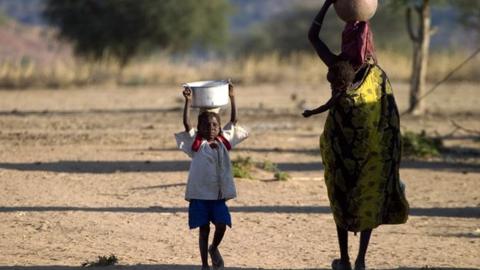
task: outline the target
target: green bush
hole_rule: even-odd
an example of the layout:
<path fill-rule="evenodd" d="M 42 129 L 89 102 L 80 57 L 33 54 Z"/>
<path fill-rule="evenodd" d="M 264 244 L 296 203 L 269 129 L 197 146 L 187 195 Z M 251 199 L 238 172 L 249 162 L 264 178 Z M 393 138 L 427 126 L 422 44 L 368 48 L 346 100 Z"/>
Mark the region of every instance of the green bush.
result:
<path fill-rule="evenodd" d="M 443 146 L 443 143 L 441 139 L 427 136 L 425 131 L 423 129 L 422 132 L 419 134 L 409 131 L 404 132 L 402 136 L 403 155 L 409 157 L 435 157 L 440 155 L 441 150 Z"/>
<path fill-rule="evenodd" d="M 251 179 L 252 178 L 251 173 L 252 168 L 253 170 L 254 164 L 252 160 L 251 157 L 242 158 L 241 156 L 236 159 L 232 161 L 232 163 L 233 173 L 234 177 Z"/>
<path fill-rule="evenodd" d="M 278 165 L 268 160 L 264 160 L 262 163 L 254 162 L 252 158 L 248 156 L 246 157 L 241 157 L 241 156 L 232 161 L 232 168 L 234 177 L 241 178 L 252 179 L 252 169 L 257 168 L 262 169 L 266 171 L 273 172 L 274 179 L 278 181 L 285 181 L 291 178 L 289 174 L 278 169 Z"/>
<path fill-rule="evenodd" d="M 278 165 L 268 160 L 264 160 L 262 164 L 261 163 L 261 168 L 266 171 L 273 172 L 274 174 L 274 179 L 276 179 L 278 181 L 285 181 L 289 179 L 290 179 L 290 175 L 288 173 L 284 172 L 281 171 L 278 167 Z"/>
<path fill-rule="evenodd" d="M 112 253 L 109 257 L 103 256 L 98 256 L 98 260 L 96 261 L 89 261 L 82 263 L 81 267 L 89 267 L 108 266 L 115 265 L 118 261 L 117 257 L 113 254 Z"/>
<path fill-rule="evenodd" d="M 262 169 L 266 171 L 273 172 L 277 171 L 278 169 L 276 164 L 268 160 L 267 160 L 263 161 L 263 162 L 261 166 Z"/>
<path fill-rule="evenodd" d="M 290 179 L 290 175 L 288 173 L 280 171 L 281 170 L 277 170 L 274 174 L 274 178 L 278 181 L 288 181 L 286 180 Z"/>

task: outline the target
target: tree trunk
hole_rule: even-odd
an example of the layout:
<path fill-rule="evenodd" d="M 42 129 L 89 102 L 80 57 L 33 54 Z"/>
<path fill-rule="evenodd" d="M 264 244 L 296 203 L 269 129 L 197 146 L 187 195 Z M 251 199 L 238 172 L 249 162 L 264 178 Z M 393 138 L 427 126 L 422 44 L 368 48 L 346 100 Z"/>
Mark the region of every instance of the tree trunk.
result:
<path fill-rule="evenodd" d="M 431 22 L 430 15 L 429 0 L 423 0 L 421 6 L 413 8 L 419 17 L 418 27 L 415 32 L 412 28 L 411 14 L 410 16 L 412 7 L 409 7 L 407 11 L 407 25 L 411 39 L 413 43 L 413 48 L 412 71 L 410 85 L 410 95 L 408 113 L 418 115 L 425 113 L 426 109 L 424 101 L 421 97 L 424 95 L 426 80 L 428 57 L 429 53 L 430 37 L 431 32 L 430 27 Z"/>

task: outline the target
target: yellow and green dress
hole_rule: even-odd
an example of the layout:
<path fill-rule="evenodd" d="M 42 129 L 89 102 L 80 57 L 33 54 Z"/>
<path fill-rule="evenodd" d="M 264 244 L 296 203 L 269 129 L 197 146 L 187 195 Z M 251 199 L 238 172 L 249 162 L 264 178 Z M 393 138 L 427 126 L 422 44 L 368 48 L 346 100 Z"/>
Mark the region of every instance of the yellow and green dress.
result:
<path fill-rule="evenodd" d="M 384 71 L 376 65 L 369 65 L 358 85 L 347 91 L 330 110 L 325 125 L 323 133 L 320 139 L 320 148 L 325 171 L 325 179 L 332 212 L 337 225 L 349 231 L 357 232 L 375 228 L 382 224 L 398 224 L 405 223 L 408 217 L 409 206 L 404 193 L 404 188 L 399 177 L 399 168 L 401 153 L 401 142 L 398 110 L 395 101 L 390 83 Z"/>

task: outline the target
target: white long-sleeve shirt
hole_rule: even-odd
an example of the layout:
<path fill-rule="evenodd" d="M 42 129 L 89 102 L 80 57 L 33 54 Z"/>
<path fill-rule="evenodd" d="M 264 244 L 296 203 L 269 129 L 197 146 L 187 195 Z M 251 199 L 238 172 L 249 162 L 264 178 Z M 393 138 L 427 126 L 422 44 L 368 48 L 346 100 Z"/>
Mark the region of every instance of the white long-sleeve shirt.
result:
<path fill-rule="evenodd" d="M 193 159 L 190 165 L 189 173 L 185 195 L 186 200 L 194 199 L 211 200 L 225 199 L 228 200 L 236 197 L 236 190 L 233 178 L 232 167 L 227 146 L 220 140 L 214 142 L 219 146 L 216 148 L 211 148 L 207 140 L 201 138 L 201 144 L 197 151 L 193 151 L 192 147 L 198 132 L 193 128 L 188 132 L 184 131 L 175 134 L 175 136 L 178 148 L 183 151 Z M 230 122 L 222 130 L 222 135 L 228 142 L 232 149 L 238 144 L 248 137 L 248 132 L 243 128 Z"/>

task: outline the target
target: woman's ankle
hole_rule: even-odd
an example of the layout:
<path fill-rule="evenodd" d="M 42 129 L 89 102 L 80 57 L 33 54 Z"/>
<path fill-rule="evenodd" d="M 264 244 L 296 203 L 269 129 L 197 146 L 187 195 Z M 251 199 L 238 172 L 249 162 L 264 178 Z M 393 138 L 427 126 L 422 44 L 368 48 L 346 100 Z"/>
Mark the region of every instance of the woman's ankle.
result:
<path fill-rule="evenodd" d="M 363 266 L 364 268 L 365 264 L 365 259 L 357 258 L 355 262 L 355 266 Z"/>

